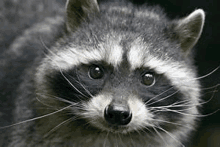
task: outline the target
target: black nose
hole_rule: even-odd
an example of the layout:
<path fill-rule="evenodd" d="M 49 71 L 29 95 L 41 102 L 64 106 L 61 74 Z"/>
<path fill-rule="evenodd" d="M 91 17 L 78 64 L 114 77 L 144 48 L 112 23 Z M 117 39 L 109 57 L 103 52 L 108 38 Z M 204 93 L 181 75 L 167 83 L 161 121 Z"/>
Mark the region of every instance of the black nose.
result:
<path fill-rule="evenodd" d="M 110 103 L 110 105 L 106 107 L 104 113 L 104 117 L 107 122 L 112 125 L 126 125 L 130 123 L 132 117 L 132 113 L 130 112 L 129 108 L 127 108 L 123 106 L 111 105 Z"/>

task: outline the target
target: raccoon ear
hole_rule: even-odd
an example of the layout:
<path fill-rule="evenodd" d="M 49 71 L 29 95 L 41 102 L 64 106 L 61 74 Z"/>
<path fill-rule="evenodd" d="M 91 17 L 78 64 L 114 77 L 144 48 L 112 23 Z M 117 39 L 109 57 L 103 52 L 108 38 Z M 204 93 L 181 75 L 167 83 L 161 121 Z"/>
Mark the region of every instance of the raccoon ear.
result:
<path fill-rule="evenodd" d="M 196 10 L 186 17 L 182 19 L 179 20 L 175 23 L 174 30 L 181 44 L 181 47 L 186 54 L 190 51 L 190 50 L 197 42 L 202 32 L 202 31 L 204 24 L 205 18 L 205 14 L 203 10 L 201 9 L 197 9 L 199 10 Z"/>
<path fill-rule="evenodd" d="M 68 32 L 69 31 L 74 31 L 76 28 L 81 22 L 86 16 L 87 18 L 89 14 L 99 12 L 99 8 L 98 5 L 97 0 L 67 0 L 66 7 L 67 22 L 66 23 Z"/>

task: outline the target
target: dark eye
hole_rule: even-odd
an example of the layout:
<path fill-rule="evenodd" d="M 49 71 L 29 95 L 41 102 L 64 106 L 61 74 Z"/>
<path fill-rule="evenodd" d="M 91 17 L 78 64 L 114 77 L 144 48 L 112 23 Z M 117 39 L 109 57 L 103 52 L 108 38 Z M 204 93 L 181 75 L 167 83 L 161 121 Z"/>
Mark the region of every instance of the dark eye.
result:
<path fill-rule="evenodd" d="M 142 84 L 149 86 L 153 85 L 155 82 L 155 78 L 153 73 L 150 73 L 148 72 L 142 75 Z"/>
<path fill-rule="evenodd" d="M 89 70 L 89 74 L 88 72 L 90 78 L 95 79 L 100 79 L 104 76 L 104 72 L 102 68 L 96 65 L 92 65 Z"/>

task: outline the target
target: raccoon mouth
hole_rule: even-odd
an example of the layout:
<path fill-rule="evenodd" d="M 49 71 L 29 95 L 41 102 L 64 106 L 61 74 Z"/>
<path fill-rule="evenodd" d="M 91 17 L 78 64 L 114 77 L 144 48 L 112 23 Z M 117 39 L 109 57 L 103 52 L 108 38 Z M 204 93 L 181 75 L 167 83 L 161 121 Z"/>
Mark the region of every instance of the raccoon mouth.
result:
<path fill-rule="evenodd" d="M 113 133 L 120 133 L 125 134 L 129 132 L 129 127 L 128 125 L 124 125 L 112 124 L 109 123 L 103 119 L 98 119 L 96 123 L 92 125 L 96 128 L 98 129 L 102 129 L 100 130 L 105 131 Z"/>

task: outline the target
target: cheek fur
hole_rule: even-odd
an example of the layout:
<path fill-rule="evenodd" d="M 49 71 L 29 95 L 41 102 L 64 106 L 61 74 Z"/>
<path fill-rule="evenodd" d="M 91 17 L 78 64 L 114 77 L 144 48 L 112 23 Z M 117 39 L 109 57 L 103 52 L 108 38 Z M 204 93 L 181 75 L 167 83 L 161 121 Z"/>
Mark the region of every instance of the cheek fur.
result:
<path fill-rule="evenodd" d="M 105 94 L 101 94 L 91 98 L 91 100 L 83 104 L 84 113 L 83 111 L 80 115 L 85 118 L 91 121 L 91 123 L 95 124 L 97 123 L 101 123 L 97 121 L 99 120 L 103 121 L 104 119 L 104 110 L 110 103 L 112 99 L 111 96 Z"/>
<path fill-rule="evenodd" d="M 137 98 L 138 97 L 132 96 L 134 97 L 129 97 L 128 102 L 128 104 L 131 110 L 133 118 L 132 116 L 132 118 L 131 122 L 128 126 L 134 130 L 139 129 L 143 127 L 151 126 L 150 120 L 153 118 L 153 114 L 150 113 L 150 112 L 145 105 L 144 102 Z"/>

